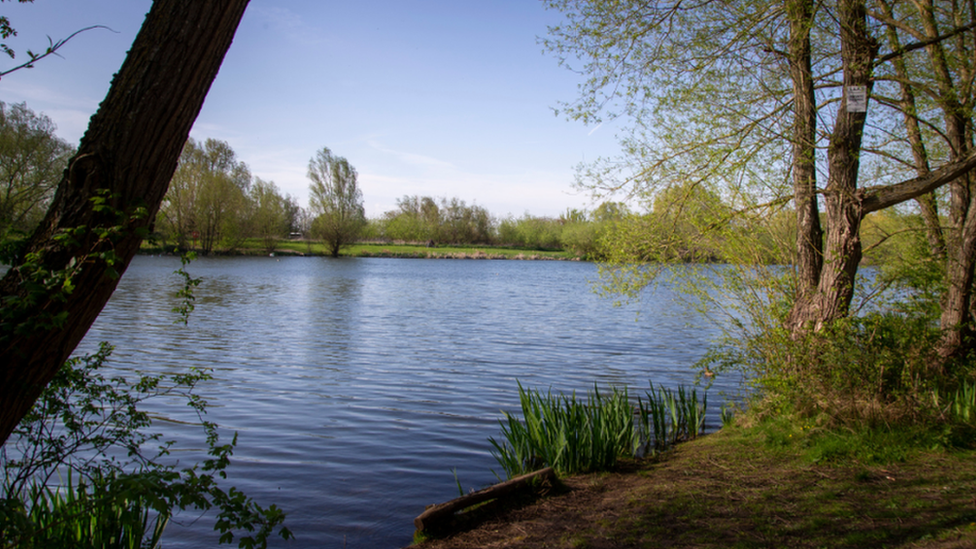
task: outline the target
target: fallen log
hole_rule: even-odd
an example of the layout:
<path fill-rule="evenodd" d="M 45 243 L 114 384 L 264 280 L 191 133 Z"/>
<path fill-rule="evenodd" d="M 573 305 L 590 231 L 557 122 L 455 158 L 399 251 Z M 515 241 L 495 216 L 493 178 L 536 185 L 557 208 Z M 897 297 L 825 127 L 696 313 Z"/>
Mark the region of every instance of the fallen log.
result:
<path fill-rule="evenodd" d="M 418 532 L 443 532 L 450 529 L 455 522 L 457 513 L 475 505 L 488 501 L 519 493 L 537 480 L 551 485 L 555 483 L 556 477 L 554 470 L 550 467 L 523 475 L 478 491 L 454 499 L 444 503 L 428 506 L 425 511 L 413 521 Z"/>

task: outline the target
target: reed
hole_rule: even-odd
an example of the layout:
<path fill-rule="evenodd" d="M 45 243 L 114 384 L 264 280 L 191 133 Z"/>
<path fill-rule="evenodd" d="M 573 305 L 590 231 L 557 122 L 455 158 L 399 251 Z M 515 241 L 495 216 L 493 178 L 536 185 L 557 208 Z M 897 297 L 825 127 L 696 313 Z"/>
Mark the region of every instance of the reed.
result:
<path fill-rule="evenodd" d="M 489 439 L 494 448 L 493 454 L 509 478 L 549 466 L 553 467 L 559 474 L 573 474 L 612 469 L 620 457 L 634 457 L 664 450 L 680 440 L 696 437 L 704 428 L 705 400 L 699 402 L 696 391 L 680 388 L 676 391 L 663 388 L 645 394 L 646 400 L 637 397 L 637 407 L 633 405 L 626 389 L 612 388 L 609 393 L 600 391 L 596 385 L 583 401 L 578 399 L 575 392 L 570 395 L 556 394 L 525 388 L 518 383 L 522 419 L 506 412 L 501 422 L 501 440 Z"/>
<path fill-rule="evenodd" d="M 109 488 L 106 480 L 99 480 L 89 485 L 82 483 L 74 486 L 69 472 L 66 486 L 53 488 L 41 485 L 34 485 L 27 494 L 26 517 L 31 525 L 32 534 L 29 543 L 35 547 L 70 547 L 80 549 L 155 549 L 159 547 L 163 531 L 168 522 L 168 517 L 152 512 L 144 496 L 134 495 L 125 498 Z"/>
<path fill-rule="evenodd" d="M 951 403 L 950 408 L 954 419 L 966 424 L 976 424 L 976 383 L 972 383 L 964 382 L 957 390 L 951 399 Z"/>
<path fill-rule="evenodd" d="M 656 392 L 652 383 L 649 392 L 645 393 L 648 402 L 638 399 L 640 424 L 639 424 L 641 440 L 645 441 L 644 452 L 663 451 L 681 441 L 695 438 L 704 431 L 705 415 L 707 404 L 707 395 L 703 395 L 700 402 L 695 388 L 689 390 L 682 386 L 674 390 L 659 386 Z"/>

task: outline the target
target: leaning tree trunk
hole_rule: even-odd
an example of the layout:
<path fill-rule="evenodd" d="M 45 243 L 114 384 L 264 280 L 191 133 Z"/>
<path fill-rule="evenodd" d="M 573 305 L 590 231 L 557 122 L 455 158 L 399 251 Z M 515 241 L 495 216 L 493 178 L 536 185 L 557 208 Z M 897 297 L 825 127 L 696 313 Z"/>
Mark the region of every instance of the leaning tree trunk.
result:
<path fill-rule="evenodd" d="M 0 442 L 4 442 L 88 330 L 117 286 L 118 279 L 134 256 L 162 201 L 183 146 L 244 13 L 249 0 L 156 0 L 107 96 L 92 119 L 75 156 L 70 160 L 46 217 L 27 244 L 21 258 L 0 282 Z"/>

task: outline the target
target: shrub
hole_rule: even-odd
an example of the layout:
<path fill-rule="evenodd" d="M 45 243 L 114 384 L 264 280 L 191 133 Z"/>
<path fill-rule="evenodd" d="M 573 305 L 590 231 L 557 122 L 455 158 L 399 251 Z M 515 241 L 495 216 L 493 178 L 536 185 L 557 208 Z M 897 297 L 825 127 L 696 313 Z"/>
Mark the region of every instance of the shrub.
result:
<path fill-rule="evenodd" d="M 111 347 L 103 343 L 95 354 L 68 360 L 0 451 L 3 479 L 0 496 L 0 546 L 5 547 L 77 547 L 69 538 L 130 540 L 133 545 L 102 545 L 106 547 L 153 546 L 170 516 L 183 509 L 217 510 L 216 530 L 220 530 L 222 543 L 233 542 L 236 530 L 249 533 L 239 539 L 239 547 L 266 547 L 268 537 L 276 531 L 286 539 L 291 537 L 290 531 L 281 525 L 286 515 L 274 505 L 265 509 L 233 487 L 224 491 L 218 480 L 225 477 L 237 440 L 220 445 L 216 425 L 203 419 L 207 403 L 193 392 L 197 384 L 210 378 L 206 372 L 197 371 L 167 376 L 141 376 L 131 382 L 123 377 L 106 378 L 99 371 L 111 354 Z M 196 412 L 206 436 L 209 458 L 183 470 L 162 462 L 174 442 L 160 442 L 161 434 L 146 432 L 153 425 L 150 416 L 139 408 L 146 400 L 163 397 L 181 398 Z M 55 486 L 58 478 L 68 478 L 67 486 Z M 153 444 L 158 444 L 154 452 L 146 452 Z"/>

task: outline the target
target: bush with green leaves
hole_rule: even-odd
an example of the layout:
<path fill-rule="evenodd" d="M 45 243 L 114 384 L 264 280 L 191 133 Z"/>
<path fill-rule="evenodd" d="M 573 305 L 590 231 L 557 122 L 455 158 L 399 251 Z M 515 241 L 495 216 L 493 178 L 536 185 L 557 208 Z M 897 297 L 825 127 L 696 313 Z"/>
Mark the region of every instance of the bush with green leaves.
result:
<path fill-rule="evenodd" d="M 266 547 L 268 538 L 276 532 L 286 539 L 293 536 L 282 524 L 286 516 L 277 506 L 262 507 L 235 488 L 224 489 L 221 485 L 237 442 L 236 433 L 231 443 L 221 444 L 216 425 L 204 419 L 207 403 L 194 391 L 198 384 L 211 378 L 207 372 L 196 370 L 174 375 L 141 375 L 132 381 L 122 376 L 107 377 L 101 372 L 113 349 L 104 342 L 95 354 L 69 359 L 0 451 L 3 474 L 0 498 L 0 547 L 156 547 L 164 525 L 181 509 L 214 510 L 221 543 L 233 543 L 236 533 L 246 532 L 237 539 L 239 547 Z M 163 441 L 161 433 L 151 432 L 152 418 L 142 407 L 148 400 L 180 398 L 194 411 L 205 436 L 209 458 L 190 467 L 179 468 L 165 460 L 175 441 Z"/>

